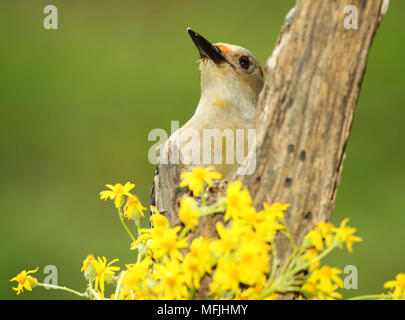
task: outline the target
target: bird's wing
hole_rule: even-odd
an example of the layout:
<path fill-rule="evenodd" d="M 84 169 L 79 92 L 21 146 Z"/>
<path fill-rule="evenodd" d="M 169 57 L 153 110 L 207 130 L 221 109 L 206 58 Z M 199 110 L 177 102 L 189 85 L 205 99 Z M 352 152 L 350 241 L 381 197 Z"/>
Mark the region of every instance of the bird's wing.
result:
<path fill-rule="evenodd" d="M 156 167 L 154 175 L 153 183 L 152 184 L 150 194 L 150 205 L 152 206 L 156 206 L 156 195 L 155 190 L 156 186 L 156 182 L 158 178 L 158 171 L 159 173 L 158 167 Z"/>
<path fill-rule="evenodd" d="M 168 194 L 163 192 L 160 187 L 160 183 L 159 181 L 160 177 L 159 172 L 159 164 L 156 168 L 150 194 L 150 205 L 155 207 L 161 215 L 167 213 L 167 210 L 164 209 L 165 206 L 163 204 L 167 198 Z M 158 151 L 160 156 L 160 152 L 168 152 L 168 150 L 175 150 L 173 151 L 176 155 L 176 145 L 172 146 L 170 138 L 165 142 L 164 146 L 166 146 L 163 151 L 159 149 L 164 145 L 160 145 Z M 151 208 L 150 210 L 150 214 L 156 214 L 157 212 Z M 153 226 L 151 220 L 151 228 Z M 170 155 L 167 156 L 170 157 Z"/>
<path fill-rule="evenodd" d="M 154 177 L 150 193 L 150 206 L 156 207 L 157 201 L 157 190 L 159 175 L 158 177 L 159 169 L 157 166 L 154 175 Z M 150 210 L 150 216 L 153 216 L 151 215 L 156 213 L 154 211 L 151 207 Z M 150 218 L 150 225 L 152 228 L 152 221 Z"/>

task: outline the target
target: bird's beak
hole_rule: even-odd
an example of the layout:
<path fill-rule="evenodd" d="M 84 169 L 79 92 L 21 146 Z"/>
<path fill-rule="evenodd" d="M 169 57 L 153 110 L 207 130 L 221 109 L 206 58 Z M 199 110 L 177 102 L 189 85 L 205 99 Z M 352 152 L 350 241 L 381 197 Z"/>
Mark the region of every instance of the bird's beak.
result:
<path fill-rule="evenodd" d="M 214 62 L 215 64 L 219 64 L 227 61 L 220 51 L 207 40 L 199 34 L 195 32 L 189 28 L 186 29 L 197 48 L 200 54 L 201 58 L 208 58 Z"/>

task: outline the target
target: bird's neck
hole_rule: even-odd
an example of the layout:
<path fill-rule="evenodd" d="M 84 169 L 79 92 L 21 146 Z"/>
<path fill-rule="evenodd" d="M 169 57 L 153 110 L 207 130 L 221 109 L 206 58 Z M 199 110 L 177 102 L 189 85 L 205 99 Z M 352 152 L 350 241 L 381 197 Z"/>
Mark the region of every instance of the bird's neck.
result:
<path fill-rule="evenodd" d="M 230 88 L 226 86 L 209 86 L 205 87 L 202 87 L 202 92 L 200 100 L 195 113 L 197 115 L 211 118 L 215 122 L 216 117 L 225 118 L 236 118 L 248 121 L 253 121 L 256 111 L 257 100 L 258 100 L 257 96 L 246 90 L 238 90 L 235 88 Z"/>

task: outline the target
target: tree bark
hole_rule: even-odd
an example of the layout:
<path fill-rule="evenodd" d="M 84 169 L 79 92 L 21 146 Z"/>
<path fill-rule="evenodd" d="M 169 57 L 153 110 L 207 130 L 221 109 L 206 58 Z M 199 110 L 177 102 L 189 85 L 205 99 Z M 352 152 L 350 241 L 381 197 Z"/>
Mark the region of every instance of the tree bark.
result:
<path fill-rule="evenodd" d="M 336 190 L 341 175 L 346 146 L 367 62 L 367 58 L 374 36 L 388 5 L 388 0 L 298 0 L 295 6 L 288 15 L 273 52 L 266 65 L 266 82 L 259 99 L 256 118 L 256 152 L 250 153 L 245 165 L 256 165 L 256 171 L 250 176 L 237 176 L 250 191 L 257 211 L 262 209 L 263 201 L 288 203 L 291 205 L 286 214 L 287 223 L 294 238 L 299 243 L 303 237 L 313 226 L 313 222 L 329 220 L 336 198 Z M 172 225 L 178 224 L 177 211 L 179 199 L 185 192 L 174 192 L 179 180 L 180 167 L 160 165 L 160 190 L 165 190 L 172 196 L 163 203 Z M 349 14 L 345 12 L 345 7 L 350 5 L 357 8 L 358 29 L 345 29 L 344 22 Z M 288 242 L 281 236 L 277 244 L 281 262 L 287 257 L 290 250 Z M 224 192 L 227 184 L 222 183 L 207 193 L 208 199 L 214 199 Z M 215 233 L 215 219 L 204 222 L 204 234 Z"/>
<path fill-rule="evenodd" d="M 264 201 L 271 202 L 277 201 L 291 204 L 287 217 L 288 225 L 297 242 L 313 227 L 313 222 L 329 220 L 335 201 L 337 188 L 341 175 L 346 146 L 367 62 L 367 57 L 376 31 L 388 4 L 384 0 L 328 1 L 315 0 L 311 1 L 303 0 L 297 2 L 294 10 L 282 30 L 275 49 L 266 66 L 267 80 L 259 100 L 256 121 L 257 136 L 256 155 L 257 170 L 253 175 L 237 177 L 249 188 L 253 197 L 255 206 L 260 207 Z M 345 29 L 344 24 L 346 16 L 344 8 L 349 5 L 357 7 L 358 29 Z M 286 240 L 279 248 L 281 255 L 288 253 Z"/>

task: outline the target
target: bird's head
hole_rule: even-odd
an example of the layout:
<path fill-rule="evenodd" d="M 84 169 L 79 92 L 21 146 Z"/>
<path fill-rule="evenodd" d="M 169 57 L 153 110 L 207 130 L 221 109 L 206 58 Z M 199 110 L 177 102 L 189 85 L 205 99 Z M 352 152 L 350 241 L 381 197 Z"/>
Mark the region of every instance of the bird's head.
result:
<path fill-rule="evenodd" d="M 200 62 L 201 80 L 202 95 L 216 96 L 222 101 L 239 100 L 242 104 L 244 99 L 256 104 L 259 94 L 263 86 L 263 72 L 257 59 L 246 49 L 239 46 L 223 43 L 218 43 L 212 44 L 199 34 L 188 28 L 187 31 L 198 49 L 201 58 Z"/>

